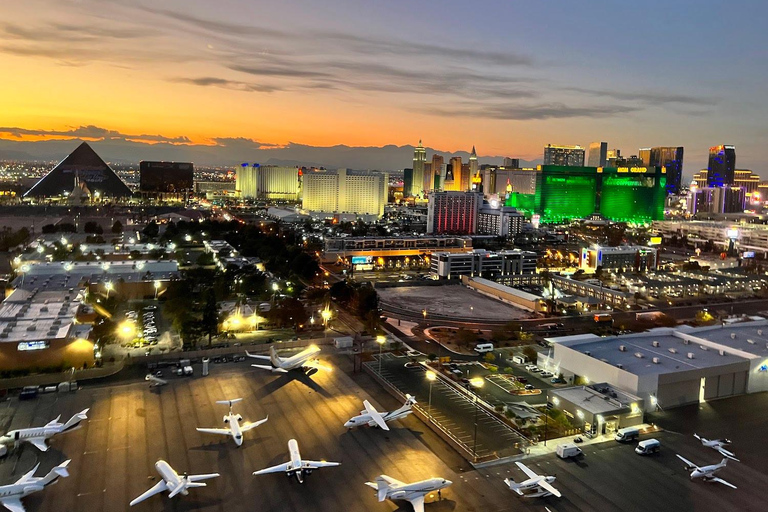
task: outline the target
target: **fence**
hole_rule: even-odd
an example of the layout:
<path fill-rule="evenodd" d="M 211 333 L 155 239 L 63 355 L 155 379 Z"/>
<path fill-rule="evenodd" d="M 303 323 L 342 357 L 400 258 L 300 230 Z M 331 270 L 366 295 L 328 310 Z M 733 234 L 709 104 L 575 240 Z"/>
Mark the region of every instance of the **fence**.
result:
<path fill-rule="evenodd" d="M 0 389 L 18 389 L 27 386 L 42 386 L 55 385 L 62 382 L 75 381 L 81 381 L 111 376 L 123 369 L 124 363 L 120 361 L 115 363 L 108 363 L 101 367 L 85 369 L 75 370 L 74 375 L 71 370 L 63 372 L 46 374 L 38 374 L 14 378 L 0 379 Z"/>

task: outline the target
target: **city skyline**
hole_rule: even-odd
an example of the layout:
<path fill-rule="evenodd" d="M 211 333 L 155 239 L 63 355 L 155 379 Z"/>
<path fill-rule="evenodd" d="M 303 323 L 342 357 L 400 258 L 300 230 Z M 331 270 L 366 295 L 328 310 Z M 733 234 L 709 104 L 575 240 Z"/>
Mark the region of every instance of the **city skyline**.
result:
<path fill-rule="evenodd" d="M 767 114 L 758 90 L 766 72 L 752 61 L 764 41 L 759 22 L 767 7 L 756 2 L 740 2 L 743 8 L 728 10 L 739 28 L 738 37 L 710 31 L 709 9 L 688 10 L 686 2 L 646 4 L 648 11 L 663 6 L 668 16 L 659 19 L 659 34 L 676 33 L 674 46 L 664 37 L 628 40 L 621 25 L 635 13 L 631 6 L 590 6 L 604 12 L 598 17 L 587 7 L 581 12 L 543 5 L 525 6 L 494 2 L 471 6 L 455 3 L 423 4 L 420 9 L 436 18 L 426 26 L 412 15 L 413 5 L 400 2 L 354 9 L 337 0 L 320 13 L 302 4 L 258 6 L 233 1 L 214 5 L 167 2 L 162 9 L 133 3 L 60 2 L 40 1 L 4 3 L 0 60 L 8 77 L 0 86 L 0 103 L 5 115 L 0 137 L 11 141 L 80 138 L 87 140 L 132 141 L 206 149 L 239 145 L 267 149 L 297 145 L 313 147 L 415 145 L 419 139 L 445 153 L 477 147 L 480 155 L 540 160 L 546 143 L 583 145 L 601 139 L 631 155 L 644 146 L 685 146 L 685 177 L 706 166 L 709 146 L 725 143 L 736 145 L 741 166 L 759 171 L 768 164 L 761 152 L 767 133 L 760 120 Z M 711 61 L 727 61 L 734 80 L 725 80 L 709 73 Z M 462 39 L 448 37 L 454 28 L 462 30 Z M 707 31 L 707 42 L 695 36 Z"/>

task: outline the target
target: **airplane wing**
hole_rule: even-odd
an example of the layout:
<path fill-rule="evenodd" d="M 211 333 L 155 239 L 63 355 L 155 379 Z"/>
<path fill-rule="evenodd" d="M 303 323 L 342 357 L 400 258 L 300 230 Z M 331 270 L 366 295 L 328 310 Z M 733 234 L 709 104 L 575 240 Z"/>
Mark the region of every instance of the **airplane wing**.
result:
<path fill-rule="evenodd" d="M 550 493 L 558 498 L 562 496 L 560 492 L 554 487 L 543 479 L 538 482 L 537 481 L 537 485 Z"/>
<path fill-rule="evenodd" d="M 7 498 L 0 498 L 0 503 L 7 509 L 12 512 L 25 512 L 25 509 L 20 500 L 20 498 L 14 497 Z"/>
<path fill-rule="evenodd" d="M 259 359 L 270 360 L 270 356 L 256 354 L 252 354 L 247 351 L 246 350 L 246 355 L 251 358 L 255 358 Z"/>
<path fill-rule="evenodd" d="M 735 454 L 729 451 L 722 447 L 721 447 L 717 449 L 722 455 L 731 459 L 737 462 L 740 462 L 739 459 L 735 458 Z"/>
<path fill-rule="evenodd" d="M 387 482 L 391 487 L 400 487 L 406 485 L 405 483 L 394 478 L 386 475 L 380 475 L 380 479 L 381 478 Z"/>
<path fill-rule="evenodd" d="M 414 510 L 414 512 L 424 512 L 425 499 L 423 495 L 422 495 L 409 500 L 408 500 L 411 504 Z"/>
<path fill-rule="evenodd" d="M 21 476 L 15 483 L 16 484 L 22 484 L 30 482 L 30 481 L 33 477 L 33 476 L 39 467 L 39 462 L 35 467 L 28 472 Z"/>
<path fill-rule="evenodd" d="M 41 451 L 46 452 L 49 448 L 44 438 L 32 438 L 25 440 L 27 441 Z"/>
<path fill-rule="evenodd" d="M 218 477 L 221 475 L 218 473 L 213 473 L 211 474 L 205 474 L 191 475 L 187 476 L 187 481 L 193 483 Z"/>
<path fill-rule="evenodd" d="M 265 365 L 253 364 L 250 366 L 254 367 L 274 372 L 285 373 L 287 373 L 287 370 L 280 368 Z"/>
<path fill-rule="evenodd" d="M 382 414 L 376 410 L 368 400 L 364 400 L 365 411 L 371 418 L 381 429 L 386 430 L 390 430 Z"/>
<path fill-rule="evenodd" d="M 232 433 L 230 429 L 216 428 L 196 428 L 197 431 L 205 433 L 214 434 L 227 435 L 231 435 Z"/>
<path fill-rule="evenodd" d="M 241 425 L 241 431 L 245 432 L 257 427 L 262 424 L 268 421 L 268 415 L 265 419 L 254 422 L 248 422 Z"/>
<path fill-rule="evenodd" d="M 693 468 L 699 469 L 697 465 L 686 459 L 680 455 L 678 454 L 675 455 L 684 462 L 688 467 Z"/>
<path fill-rule="evenodd" d="M 341 465 L 337 462 L 316 461 L 306 460 L 302 460 L 302 468 L 307 469 L 317 469 L 327 467 L 333 467 Z"/>
<path fill-rule="evenodd" d="M 542 476 L 536 473 L 521 462 L 517 461 L 516 464 L 529 478 L 536 478 L 540 476 Z"/>
<path fill-rule="evenodd" d="M 314 368 L 320 370 L 331 371 L 331 367 L 324 365 L 315 359 L 309 359 L 301 364 L 302 367 L 307 368 Z"/>
<path fill-rule="evenodd" d="M 141 502 L 154 495 L 169 489 L 165 481 L 162 480 L 156 484 L 145 492 L 130 502 L 129 506 L 133 506 Z"/>
<path fill-rule="evenodd" d="M 734 485 L 718 477 L 713 477 L 709 480 L 723 484 L 734 489 L 738 488 Z"/>
<path fill-rule="evenodd" d="M 271 473 L 284 472 L 288 471 L 290 464 L 289 462 L 285 463 L 274 466 L 253 472 L 253 475 L 261 475 Z"/>

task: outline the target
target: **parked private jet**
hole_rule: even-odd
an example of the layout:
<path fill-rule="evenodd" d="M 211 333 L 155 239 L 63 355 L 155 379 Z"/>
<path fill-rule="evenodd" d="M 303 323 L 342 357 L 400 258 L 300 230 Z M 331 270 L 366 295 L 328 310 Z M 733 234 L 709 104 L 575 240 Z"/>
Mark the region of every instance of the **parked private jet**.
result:
<path fill-rule="evenodd" d="M 148 381 L 150 383 L 150 387 L 157 387 L 165 385 L 169 382 L 165 380 L 152 374 L 147 374 L 144 381 Z"/>
<path fill-rule="evenodd" d="M 166 491 L 170 492 L 168 498 L 172 498 L 179 494 L 188 495 L 188 488 L 204 487 L 208 484 L 199 482 L 221 476 L 217 473 L 196 475 L 178 475 L 166 461 L 162 460 L 158 460 L 154 465 L 162 480 L 145 492 L 130 502 L 131 507 L 141 502 L 154 495 Z"/>
<path fill-rule="evenodd" d="M 0 438 L 0 444 L 5 445 L 12 443 L 17 445 L 22 442 L 28 442 L 37 448 L 42 451 L 47 451 L 48 447 L 46 440 L 58 434 L 70 431 L 76 429 L 79 425 L 81 421 L 87 419 L 88 408 L 71 417 L 65 424 L 58 423 L 61 415 L 44 426 L 20 429 L 10 431 Z"/>
<path fill-rule="evenodd" d="M 200 432 L 213 434 L 228 435 L 233 438 L 237 446 L 241 446 L 243 441 L 242 433 L 250 430 L 264 423 L 268 420 L 268 416 L 264 419 L 254 423 L 248 422 L 241 425 L 240 423 L 243 419 L 240 414 L 234 414 L 232 410 L 232 404 L 242 401 L 242 397 L 230 400 L 217 401 L 216 404 L 229 405 L 229 413 L 222 418 L 227 428 L 197 428 L 196 430 Z"/>
<path fill-rule="evenodd" d="M 720 463 L 701 467 L 699 467 L 690 461 L 678 454 L 676 454 L 678 458 L 682 460 L 686 465 L 685 469 L 689 471 L 693 470 L 690 475 L 691 479 L 700 478 L 707 482 L 717 482 L 735 489 L 738 487 L 714 475 L 722 468 L 726 467 L 728 460 L 727 458 L 722 459 Z"/>
<path fill-rule="evenodd" d="M 727 439 L 709 440 L 700 436 L 694 432 L 694 437 L 699 440 L 703 446 L 711 448 L 717 451 L 722 455 L 737 462 L 740 462 L 739 459 L 735 458 L 735 454 L 725 449 L 724 447 L 731 444 L 731 441 Z"/>
<path fill-rule="evenodd" d="M 520 482 L 516 482 L 509 478 L 503 480 L 511 490 L 524 497 L 544 497 L 552 495 L 559 497 L 563 496 L 558 490 L 551 485 L 555 480 L 555 476 L 549 476 L 539 475 L 525 465 L 521 462 L 516 462 L 516 464 L 528 477 L 528 479 Z M 534 492 L 527 492 L 532 490 Z"/>
<path fill-rule="evenodd" d="M 313 470 L 322 468 L 339 466 L 341 464 L 337 462 L 302 460 L 300 454 L 298 444 L 295 439 L 291 439 L 288 443 L 290 461 L 282 464 L 260 470 L 253 473 L 255 475 L 261 475 L 271 473 L 284 472 L 288 477 L 295 476 L 300 484 L 304 482 L 304 477 L 310 475 Z"/>
<path fill-rule="evenodd" d="M 271 366 L 266 365 L 252 364 L 251 366 L 272 371 L 278 373 L 286 373 L 292 370 L 302 370 L 308 376 L 312 375 L 320 369 L 324 369 L 330 371 L 330 367 L 322 365 L 315 356 L 320 352 L 320 348 L 313 344 L 299 353 L 287 358 L 281 358 L 278 354 L 273 344 L 270 348 L 270 356 L 251 354 L 246 351 L 248 357 L 271 361 Z"/>
<path fill-rule="evenodd" d="M 403 406 L 392 412 L 379 412 L 370 404 L 368 400 L 364 400 L 364 410 L 362 410 L 360 415 L 354 417 L 347 421 L 344 426 L 350 429 L 354 427 L 365 425 L 372 427 L 378 427 L 384 430 L 390 430 L 386 423 L 392 421 L 401 419 L 412 413 L 412 407 L 416 402 L 416 398 L 410 395 L 406 395 L 407 398 Z"/>
<path fill-rule="evenodd" d="M 451 485 L 452 481 L 442 478 L 434 478 L 412 483 L 405 483 L 395 479 L 386 475 L 381 475 L 372 482 L 365 482 L 366 485 L 376 490 L 378 501 L 381 502 L 386 499 L 395 500 L 405 500 L 410 502 L 415 512 L 424 512 L 425 500 L 425 496 L 432 492 L 437 491 L 439 495 L 441 490 Z"/>
<path fill-rule="evenodd" d="M 30 471 L 25 474 L 18 480 L 12 484 L 0 486 L 0 502 L 4 507 L 12 512 L 25 512 L 25 509 L 20 500 L 34 492 L 40 491 L 48 485 L 56 483 L 59 477 L 69 477 L 67 467 L 71 460 L 66 461 L 51 469 L 45 477 L 37 477 L 33 476 L 39 467 L 39 463 Z"/>

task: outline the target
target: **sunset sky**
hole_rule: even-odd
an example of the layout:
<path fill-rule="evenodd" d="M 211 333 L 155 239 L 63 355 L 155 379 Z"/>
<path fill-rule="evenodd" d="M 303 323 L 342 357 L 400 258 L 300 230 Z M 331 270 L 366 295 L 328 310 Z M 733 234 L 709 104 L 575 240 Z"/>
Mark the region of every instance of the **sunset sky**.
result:
<path fill-rule="evenodd" d="M 765 87 L 768 70 L 768 1 L 679 0 L 632 2 L 585 0 L 578 2 L 489 1 L 241 0 L 194 1 L 186 0 L 4 0 L 0 5 L 0 138 L 122 137 L 133 140 L 215 144 L 217 138 L 244 137 L 268 145 L 300 144 L 369 146 L 416 144 L 420 138 L 431 147 L 453 152 L 477 146 L 479 154 L 537 159 L 546 143 L 582 144 L 603 139 L 629 156 L 642 146 L 685 145 L 687 176 L 705 164 L 708 146 L 723 143 L 737 145 L 737 166 L 762 172 L 768 163 L 768 110 Z"/>

